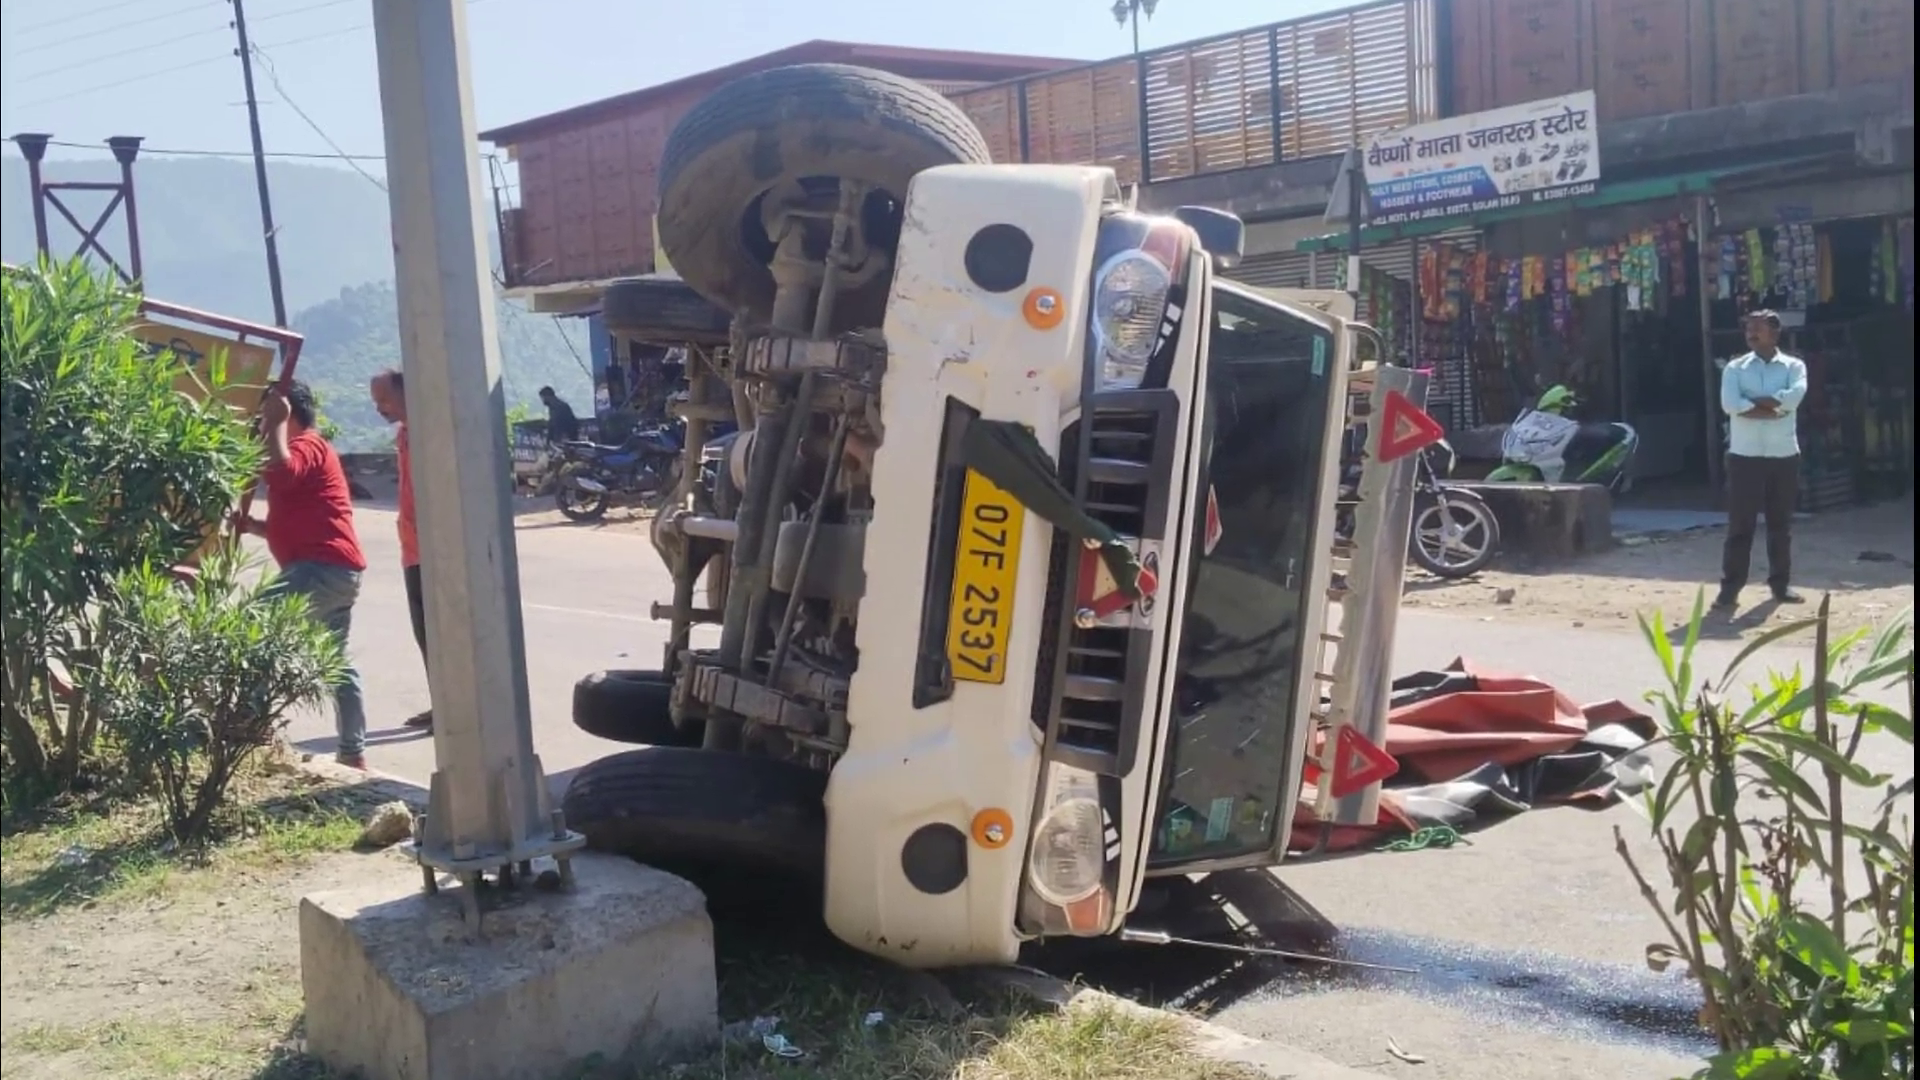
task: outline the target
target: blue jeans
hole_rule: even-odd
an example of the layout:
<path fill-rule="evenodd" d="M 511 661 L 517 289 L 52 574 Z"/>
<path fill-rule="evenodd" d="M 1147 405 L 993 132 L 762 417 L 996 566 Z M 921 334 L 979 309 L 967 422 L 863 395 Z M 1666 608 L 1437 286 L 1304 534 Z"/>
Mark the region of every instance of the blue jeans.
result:
<path fill-rule="evenodd" d="M 298 594 L 307 598 L 311 617 L 332 633 L 344 652 L 347 648 L 353 606 L 360 590 L 360 572 L 335 564 L 303 561 L 287 564 L 269 589 L 269 594 Z M 334 687 L 338 755 L 357 756 L 364 752 L 367 725 L 360 676 L 349 660 L 342 680 Z"/>

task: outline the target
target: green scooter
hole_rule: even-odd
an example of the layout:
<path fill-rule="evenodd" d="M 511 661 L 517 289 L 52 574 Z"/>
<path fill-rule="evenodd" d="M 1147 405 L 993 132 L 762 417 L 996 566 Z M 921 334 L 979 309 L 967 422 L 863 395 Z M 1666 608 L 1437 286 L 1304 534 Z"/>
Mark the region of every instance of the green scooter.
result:
<path fill-rule="evenodd" d="M 1502 437 L 1502 464 L 1487 476 L 1487 482 L 1530 482 L 1600 484 L 1620 494 L 1631 487 L 1629 469 L 1640 440 L 1633 426 L 1623 422 L 1580 422 L 1569 415 L 1578 405 L 1577 397 L 1569 387 L 1557 385 L 1544 392 L 1532 406 L 1524 409 Z"/>

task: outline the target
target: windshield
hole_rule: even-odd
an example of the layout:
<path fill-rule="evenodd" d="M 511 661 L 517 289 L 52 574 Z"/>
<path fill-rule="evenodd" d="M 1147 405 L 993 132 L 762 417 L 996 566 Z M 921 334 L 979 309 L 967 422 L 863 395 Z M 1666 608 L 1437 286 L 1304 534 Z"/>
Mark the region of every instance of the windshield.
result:
<path fill-rule="evenodd" d="M 1335 351 L 1331 332 L 1284 309 L 1233 291 L 1214 289 L 1209 329 L 1209 405 L 1204 436 L 1211 448 L 1203 470 L 1212 490 L 1219 527 L 1217 543 L 1207 552 L 1206 501 L 1201 500 L 1190 598 L 1175 689 L 1176 712 L 1161 824 L 1154 837 L 1153 864 L 1222 859 L 1267 852 L 1274 846 L 1281 814 L 1291 814 L 1300 781 L 1292 772 L 1298 676 L 1304 653 L 1301 634 L 1320 499 Z"/>

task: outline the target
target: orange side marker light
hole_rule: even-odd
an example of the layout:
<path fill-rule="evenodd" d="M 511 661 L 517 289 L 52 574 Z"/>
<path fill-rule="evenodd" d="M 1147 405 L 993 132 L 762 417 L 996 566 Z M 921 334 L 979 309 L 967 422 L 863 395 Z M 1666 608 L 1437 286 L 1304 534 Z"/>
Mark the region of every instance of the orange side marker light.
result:
<path fill-rule="evenodd" d="M 997 850 L 1008 845 L 1013 838 L 1014 826 L 1011 816 L 1004 810 L 992 808 L 978 812 L 972 820 L 971 833 L 973 841 L 984 849 Z"/>
<path fill-rule="evenodd" d="M 1037 288 L 1029 291 L 1023 302 L 1022 313 L 1025 321 L 1036 330 L 1050 330 L 1058 326 L 1064 319 L 1065 307 L 1062 297 L 1056 290 L 1048 288 Z"/>

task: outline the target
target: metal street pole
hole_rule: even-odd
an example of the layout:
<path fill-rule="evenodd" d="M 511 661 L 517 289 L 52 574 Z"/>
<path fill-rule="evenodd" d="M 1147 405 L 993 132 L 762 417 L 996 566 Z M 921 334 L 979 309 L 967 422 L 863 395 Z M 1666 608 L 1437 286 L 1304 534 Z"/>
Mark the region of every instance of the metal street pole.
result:
<path fill-rule="evenodd" d="M 533 748 L 516 548 L 508 493 L 509 462 L 492 287 L 483 262 L 487 253 L 462 0 L 374 0 L 373 5 L 413 464 L 425 482 L 415 485 L 427 610 L 436 760 L 425 820 L 418 824 L 413 848 L 431 890 L 434 869 L 458 876 L 469 921 L 478 925 L 477 880 L 488 872 L 508 881 L 537 857 L 553 855 L 570 882 L 568 855 L 584 843 L 552 810 L 545 776 Z"/>
<path fill-rule="evenodd" d="M 1346 277 L 1347 291 L 1352 299 L 1357 319 L 1360 310 L 1362 265 L 1361 254 L 1365 199 L 1365 186 L 1363 152 L 1360 147 L 1349 149 L 1345 167 L 1347 175 L 1348 220 Z M 1389 362 L 1385 355 L 1379 358 L 1381 363 Z"/>

